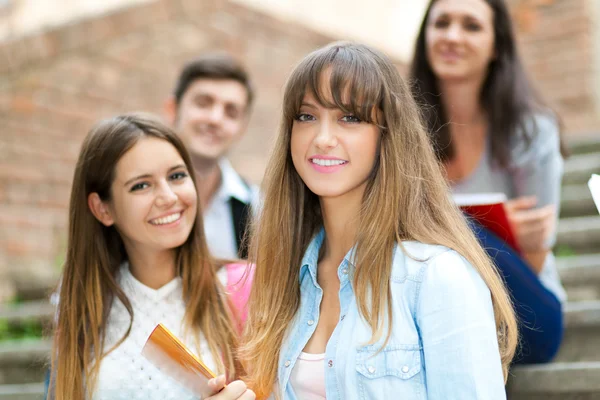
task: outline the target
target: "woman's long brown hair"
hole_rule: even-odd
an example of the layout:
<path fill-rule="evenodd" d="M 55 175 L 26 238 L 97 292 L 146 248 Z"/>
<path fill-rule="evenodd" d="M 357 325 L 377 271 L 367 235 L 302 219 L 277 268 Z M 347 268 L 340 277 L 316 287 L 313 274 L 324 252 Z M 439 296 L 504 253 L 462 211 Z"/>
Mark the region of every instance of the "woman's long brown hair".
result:
<path fill-rule="evenodd" d="M 392 326 L 390 284 L 392 256 L 396 245 L 408 240 L 447 246 L 464 256 L 476 269 L 491 291 L 499 346 L 505 378 L 517 344 L 517 326 L 511 302 L 498 272 L 468 227 L 464 218 L 454 204 L 420 117 L 418 108 L 407 86 L 394 66 L 386 56 L 367 46 L 345 43 L 335 43 L 306 56 L 293 71 L 285 86 L 282 121 L 279 134 L 267 167 L 263 188 L 264 204 L 251 236 L 250 259 L 257 264 L 249 306 L 249 315 L 241 357 L 248 373 L 247 382 L 261 399 L 272 393 L 276 380 L 280 348 L 300 305 L 299 271 L 302 257 L 310 241 L 323 224 L 318 197 L 308 189 L 293 166 L 290 150 L 291 128 L 305 94 L 311 92 L 323 106 L 340 108 L 366 122 L 375 123 L 381 128 L 380 153 L 364 194 L 355 249 L 356 265 L 353 281 L 358 310 L 373 330 L 372 343 L 391 333 L 383 328 Z"/>
<path fill-rule="evenodd" d="M 60 294 L 52 354 L 52 374 L 50 394 L 55 400 L 81 400 L 92 397 L 101 360 L 111 349 L 104 349 L 107 318 L 114 298 L 119 299 L 125 306 L 131 317 L 128 330 L 117 346 L 128 336 L 134 316 L 130 301 L 117 283 L 116 275 L 120 265 L 128 259 L 122 240 L 114 227 L 105 227 L 90 213 L 87 200 L 90 193 L 97 192 L 103 201 L 110 201 L 116 165 L 120 158 L 140 140 L 146 137 L 160 138 L 173 145 L 182 157 L 193 180 L 194 170 L 189 156 L 182 142 L 173 131 L 152 117 L 142 114 L 128 114 L 101 121 L 89 133 L 83 143 L 75 169 L 69 211 L 68 249 L 60 286 Z M 198 208 L 196 221 L 186 242 L 177 249 L 176 256 L 177 273 L 182 279 L 184 300 L 186 304 L 184 327 L 197 339 L 201 333 L 207 341 L 220 373 L 227 371 L 231 377 L 240 372 L 236 354 L 237 343 L 235 323 L 223 289 L 216 276 L 217 263 L 210 256 L 206 245 L 201 212 Z"/>

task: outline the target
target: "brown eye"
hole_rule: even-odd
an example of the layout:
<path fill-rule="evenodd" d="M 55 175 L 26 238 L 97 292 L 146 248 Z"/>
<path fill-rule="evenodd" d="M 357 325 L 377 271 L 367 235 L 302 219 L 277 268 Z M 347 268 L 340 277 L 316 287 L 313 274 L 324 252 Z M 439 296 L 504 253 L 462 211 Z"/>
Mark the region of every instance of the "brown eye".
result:
<path fill-rule="evenodd" d="M 446 19 L 439 19 L 434 22 L 434 27 L 439 28 L 445 28 L 449 26 L 449 21 Z"/>
<path fill-rule="evenodd" d="M 170 175 L 170 179 L 173 180 L 181 180 L 187 177 L 188 175 L 187 173 L 182 171 L 183 172 L 176 172 Z"/>
<path fill-rule="evenodd" d="M 341 118 L 342 121 L 348 123 L 358 123 L 362 122 L 359 118 L 351 114 L 350 115 L 346 115 Z"/>
<path fill-rule="evenodd" d="M 142 190 L 150 186 L 149 185 L 147 182 L 141 182 L 132 186 L 130 189 L 131 192 L 136 191 Z"/>
<path fill-rule="evenodd" d="M 300 122 L 305 122 L 314 120 L 314 118 L 312 115 L 305 113 L 299 113 L 294 119 Z"/>
<path fill-rule="evenodd" d="M 480 24 L 473 22 L 466 22 L 464 26 L 465 30 L 473 32 L 480 31 L 482 28 Z"/>
<path fill-rule="evenodd" d="M 197 96 L 194 100 L 194 102 L 197 106 L 202 107 L 209 107 L 212 102 L 211 98 L 207 96 Z"/>

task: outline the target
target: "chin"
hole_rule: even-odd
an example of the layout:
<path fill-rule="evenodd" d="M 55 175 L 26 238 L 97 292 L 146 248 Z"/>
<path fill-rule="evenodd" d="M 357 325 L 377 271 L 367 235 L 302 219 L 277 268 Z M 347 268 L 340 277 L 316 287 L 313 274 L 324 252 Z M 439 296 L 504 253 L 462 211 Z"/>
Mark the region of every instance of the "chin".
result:
<path fill-rule="evenodd" d="M 171 240 L 166 240 L 162 243 L 165 249 L 173 249 L 177 248 L 181 246 L 186 242 L 187 238 L 187 237 L 183 238 L 175 238 Z"/>
<path fill-rule="evenodd" d="M 310 185 L 312 186 L 307 185 L 311 192 L 320 197 L 328 197 L 332 198 L 341 196 L 349 191 L 342 188 L 333 187 L 330 185 L 320 184 L 318 185 Z"/>

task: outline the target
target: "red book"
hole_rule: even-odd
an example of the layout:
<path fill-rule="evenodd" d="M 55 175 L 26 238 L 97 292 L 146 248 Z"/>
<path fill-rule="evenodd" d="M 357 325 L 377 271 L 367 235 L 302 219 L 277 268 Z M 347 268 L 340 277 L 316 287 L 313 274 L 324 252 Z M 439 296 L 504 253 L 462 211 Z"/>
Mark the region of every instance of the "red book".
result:
<path fill-rule="evenodd" d="M 457 205 L 466 213 L 480 224 L 492 232 L 519 253 L 521 252 L 509 222 L 504 206 L 507 200 L 505 193 L 479 193 L 477 194 L 455 194 L 453 197 Z"/>

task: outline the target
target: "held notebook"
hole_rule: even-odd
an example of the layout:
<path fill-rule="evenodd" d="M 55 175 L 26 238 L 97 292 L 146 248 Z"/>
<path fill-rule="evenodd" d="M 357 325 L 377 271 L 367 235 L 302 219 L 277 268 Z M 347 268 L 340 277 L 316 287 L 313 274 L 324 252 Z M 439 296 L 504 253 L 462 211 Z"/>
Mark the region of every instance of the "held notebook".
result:
<path fill-rule="evenodd" d="M 600 175 L 594 174 L 593 173 L 590 179 L 589 178 L 588 184 L 592 197 L 599 212 L 600 214 Z"/>
<path fill-rule="evenodd" d="M 480 224 L 492 232 L 515 250 L 520 253 L 516 238 L 511 228 L 504 206 L 507 199 L 505 193 L 481 193 L 477 194 L 454 194 L 453 198 L 456 204 L 466 213 Z"/>
<path fill-rule="evenodd" d="M 205 398 L 214 394 L 207 384 L 210 379 L 215 378 L 215 374 L 178 339 L 163 325 L 159 324 L 152 332 L 142 350 L 142 355 L 147 359 L 164 374 L 172 378 L 201 398 Z"/>

